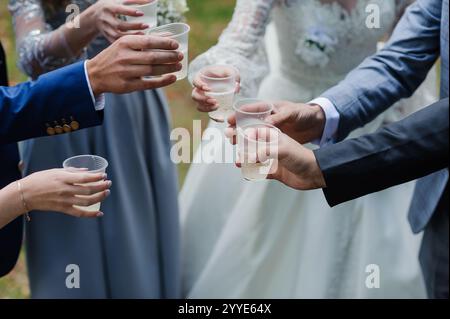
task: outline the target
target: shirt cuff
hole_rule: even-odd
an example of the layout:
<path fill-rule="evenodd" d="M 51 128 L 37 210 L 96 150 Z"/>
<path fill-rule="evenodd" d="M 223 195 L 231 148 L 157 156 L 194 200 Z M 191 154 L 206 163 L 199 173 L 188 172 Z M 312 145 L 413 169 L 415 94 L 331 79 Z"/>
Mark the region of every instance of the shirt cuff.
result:
<path fill-rule="evenodd" d="M 94 95 L 89 78 L 87 70 L 87 59 L 84 63 L 85 76 L 93 103 L 96 111 L 101 111 L 104 109 L 105 105 L 105 98 L 104 94 L 102 94 L 98 97 L 96 98 Z"/>
<path fill-rule="evenodd" d="M 333 103 L 328 99 L 323 97 L 319 97 L 309 102 L 308 104 L 315 104 L 320 106 L 323 110 L 325 114 L 326 121 L 323 133 L 321 138 L 314 141 L 312 143 L 321 146 L 334 143 L 339 124 L 340 115 Z"/>

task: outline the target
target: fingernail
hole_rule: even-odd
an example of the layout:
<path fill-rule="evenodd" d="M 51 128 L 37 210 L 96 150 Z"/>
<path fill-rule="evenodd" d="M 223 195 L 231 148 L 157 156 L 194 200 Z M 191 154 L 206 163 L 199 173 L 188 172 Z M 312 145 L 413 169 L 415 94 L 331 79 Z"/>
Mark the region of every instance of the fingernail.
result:
<path fill-rule="evenodd" d="M 103 179 L 106 180 L 107 176 L 106 172 L 104 175 L 103 173 Z"/>
<path fill-rule="evenodd" d="M 96 217 L 103 217 L 104 215 L 104 213 L 102 212 L 98 212 L 96 215 Z"/>
<path fill-rule="evenodd" d="M 138 10 L 134 13 L 137 15 L 142 15 L 140 16 L 144 15 L 144 12 L 139 10 Z"/>
<path fill-rule="evenodd" d="M 217 100 L 213 99 L 209 99 L 208 98 L 207 103 L 210 104 L 216 105 L 217 104 Z"/>
<path fill-rule="evenodd" d="M 178 54 L 178 59 L 181 60 L 184 58 L 184 54 L 180 52 Z"/>
<path fill-rule="evenodd" d="M 177 42 L 172 42 L 171 48 L 172 47 L 173 49 L 177 49 L 179 46 Z"/>
<path fill-rule="evenodd" d="M 105 191 L 106 198 L 107 197 L 110 195 L 111 191 L 109 189 Z"/>
<path fill-rule="evenodd" d="M 178 71 L 182 69 L 182 67 L 183 67 L 181 63 L 177 64 L 177 69 Z"/>
<path fill-rule="evenodd" d="M 112 186 L 112 182 L 110 179 L 107 183 L 108 187 L 111 187 Z"/>
<path fill-rule="evenodd" d="M 150 26 L 147 24 L 142 24 L 141 27 L 143 29 L 148 29 Z"/>

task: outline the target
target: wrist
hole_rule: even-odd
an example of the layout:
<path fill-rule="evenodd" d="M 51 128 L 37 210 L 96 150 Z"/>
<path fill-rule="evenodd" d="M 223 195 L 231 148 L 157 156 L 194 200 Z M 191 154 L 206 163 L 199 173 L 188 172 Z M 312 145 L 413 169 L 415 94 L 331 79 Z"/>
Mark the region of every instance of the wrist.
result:
<path fill-rule="evenodd" d="M 26 214 L 35 209 L 34 204 L 32 193 L 32 189 L 29 185 L 28 177 L 26 177 L 16 182 L 18 195 L 19 202 L 22 214 Z"/>
<path fill-rule="evenodd" d="M 308 150 L 307 157 L 308 168 L 305 170 L 310 173 L 310 177 L 309 175 L 308 179 L 310 182 L 310 189 L 313 189 L 326 188 L 326 183 L 322 172 L 316 158 L 314 153 L 312 150 Z"/>
<path fill-rule="evenodd" d="M 325 112 L 321 106 L 317 104 L 310 104 L 310 105 L 312 112 L 312 120 L 314 124 L 315 129 L 314 131 L 315 139 L 320 139 L 322 136 L 325 128 L 326 120 L 326 116 Z"/>
<path fill-rule="evenodd" d="M 80 25 L 86 26 L 85 27 L 84 33 L 85 31 L 87 33 L 89 37 L 94 38 L 100 33 L 100 31 L 97 25 L 97 22 L 99 18 L 98 16 L 98 12 L 97 8 L 98 2 L 89 7 L 84 11 L 80 14 Z"/>
<path fill-rule="evenodd" d="M 86 63 L 86 69 L 88 78 L 94 97 L 98 97 L 100 94 L 104 93 L 103 89 L 101 87 L 101 83 L 100 78 L 99 69 L 96 64 L 95 60 L 88 60 Z"/>

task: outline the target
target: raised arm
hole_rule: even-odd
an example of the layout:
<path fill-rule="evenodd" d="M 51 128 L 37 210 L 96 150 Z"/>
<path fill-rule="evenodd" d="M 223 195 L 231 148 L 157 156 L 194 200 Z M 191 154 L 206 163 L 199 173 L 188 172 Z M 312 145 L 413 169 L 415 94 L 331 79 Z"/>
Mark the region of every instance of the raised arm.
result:
<path fill-rule="evenodd" d="M 275 0 L 238 0 L 236 4 L 235 10 L 231 21 L 220 37 L 218 43 L 193 61 L 190 66 L 190 72 L 189 77 L 191 82 L 196 74 L 202 67 L 213 64 L 230 64 L 239 69 L 241 77 L 241 95 L 249 97 L 256 96 L 261 82 L 267 74 L 269 70 L 267 57 L 264 47 L 264 38 L 265 32 Z"/>
<path fill-rule="evenodd" d="M 69 21 L 54 30 L 46 21 L 41 0 L 9 0 L 9 9 L 12 14 L 17 43 L 17 51 L 19 55 L 19 67 L 30 77 L 35 78 L 41 74 L 72 63 L 84 57 L 86 47 L 97 35 L 102 34 L 112 42 L 130 30 L 143 30 L 146 26 L 140 23 L 128 23 L 115 18 L 119 14 L 137 16 L 143 14 L 135 10 L 117 3 L 113 0 L 100 0 L 79 15 L 79 29 L 73 21 Z M 126 0 L 130 2 L 144 3 L 150 0 Z M 65 11 L 65 7 L 60 9 Z"/>
<path fill-rule="evenodd" d="M 409 7 L 394 31 L 392 37 L 383 49 L 375 55 L 367 59 L 356 69 L 349 74 L 343 82 L 327 91 L 322 96 L 329 99 L 337 109 L 340 116 L 338 129 L 335 138 L 339 140 L 343 139 L 353 130 L 369 122 L 386 109 L 401 98 L 409 97 L 423 81 L 440 54 L 440 34 L 442 5 L 442 0 L 419 0 Z"/>

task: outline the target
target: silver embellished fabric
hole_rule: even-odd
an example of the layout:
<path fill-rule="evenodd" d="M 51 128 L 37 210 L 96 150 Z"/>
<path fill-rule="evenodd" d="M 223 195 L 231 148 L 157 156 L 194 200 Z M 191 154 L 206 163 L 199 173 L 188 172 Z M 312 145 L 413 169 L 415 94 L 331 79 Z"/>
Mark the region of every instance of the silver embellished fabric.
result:
<path fill-rule="evenodd" d="M 80 54 L 74 54 L 67 45 L 62 30 L 57 28 L 65 22 L 67 15 L 64 11 L 59 12 L 49 20 L 47 20 L 40 0 L 10 0 L 8 8 L 12 16 L 16 35 L 17 50 L 19 57 L 18 63 L 21 70 L 29 76 L 34 78 L 41 74 L 75 62 L 80 59 L 86 57 L 86 50 L 82 50 Z M 75 0 L 71 2 L 78 5 L 81 11 L 85 9 L 96 1 L 94 0 Z"/>

